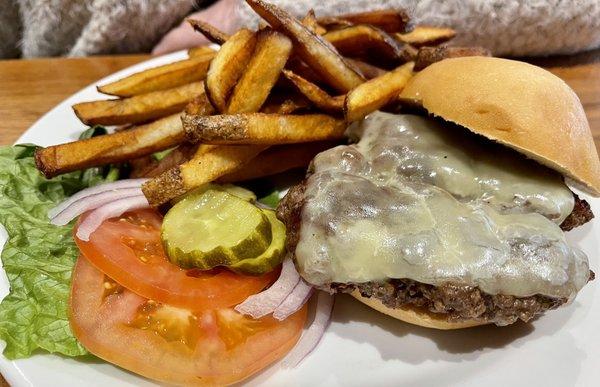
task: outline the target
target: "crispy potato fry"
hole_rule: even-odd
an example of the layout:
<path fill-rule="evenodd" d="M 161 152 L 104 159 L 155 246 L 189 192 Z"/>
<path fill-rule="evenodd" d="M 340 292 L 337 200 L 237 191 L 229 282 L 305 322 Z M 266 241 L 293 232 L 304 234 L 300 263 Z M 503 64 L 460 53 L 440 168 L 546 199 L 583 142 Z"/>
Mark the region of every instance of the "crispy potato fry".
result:
<path fill-rule="evenodd" d="M 394 66 L 411 60 L 412 59 L 404 49 L 403 45 L 397 41 L 384 31 L 369 25 L 358 25 L 347 28 L 331 31 L 322 36 L 332 44 L 342 54 L 348 56 L 364 56 L 383 64 Z"/>
<path fill-rule="evenodd" d="M 283 70 L 284 76 L 295 85 L 299 92 L 305 96 L 313 105 L 322 110 L 329 113 L 338 114 L 342 112 L 344 100 L 344 96 L 333 97 L 313 83 L 301 77 L 289 70 Z"/>
<path fill-rule="evenodd" d="M 449 58 L 472 56 L 491 56 L 491 52 L 483 47 L 445 47 L 423 47 L 419 49 L 415 62 L 414 70 L 419 71 L 436 62 Z"/>
<path fill-rule="evenodd" d="M 36 167 L 48 178 L 64 173 L 96 166 L 122 162 L 173 147 L 185 139 L 180 117 L 179 113 L 148 124 L 110 134 L 39 149 L 35 152 Z"/>
<path fill-rule="evenodd" d="M 367 24 L 375 26 L 387 32 L 404 32 L 409 27 L 410 19 L 407 12 L 403 9 L 389 9 L 385 10 L 379 10 L 350 14 L 341 15 L 336 18 L 355 24 Z"/>
<path fill-rule="evenodd" d="M 273 175 L 297 168 L 306 168 L 310 162 L 317 154 L 338 144 L 337 142 L 324 141 L 299 144 L 291 144 L 274 146 L 262 152 L 252 160 L 236 171 L 221 177 L 217 181 L 221 183 L 231 183 L 245 181 Z"/>
<path fill-rule="evenodd" d="M 188 23 L 198 32 L 205 36 L 209 41 L 216 44 L 223 45 L 230 37 L 228 34 L 207 23 L 200 20 L 191 19 L 187 19 Z"/>
<path fill-rule="evenodd" d="M 364 83 L 347 94 L 344 106 L 344 113 L 345 117 L 348 122 L 356 121 L 375 111 L 396 99 L 413 74 L 414 62 L 409 62 L 392 71 Z"/>
<path fill-rule="evenodd" d="M 309 101 L 303 96 L 299 94 L 291 93 L 279 94 L 281 93 L 271 93 L 271 94 L 263 106 L 260 112 L 271 114 L 290 114 L 305 110 L 307 110 L 310 106 Z"/>
<path fill-rule="evenodd" d="M 322 77 L 325 82 L 338 91 L 344 93 L 364 82 L 364 78 L 356 71 L 350 67 L 334 48 L 319 36 L 312 32 L 300 22 L 289 14 L 273 5 L 260 0 L 247 0 L 247 3 L 264 19 L 268 22 L 276 29 L 287 35 L 294 43 L 295 52 L 316 72 Z"/>
<path fill-rule="evenodd" d="M 190 58 L 207 55 L 213 54 L 213 57 L 216 52 L 215 50 L 208 46 L 197 46 L 199 47 L 195 47 L 188 49 L 188 55 Z"/>
<path fill-rule="evenodd" d="M 346 20 L 341 19 L 337 17 L 323 17 L 318 19 L 318 23 L 321 25 L 328 31 L 350 27 L 354 25 L 353 23 Z"/>
<path fill-rule="evenodd" d="M 316 18 L 315 13 L 313 9 L 310 9 L 307 13 L 305 17 L 300 22 L 312 32 L 318 35 L 322 35 L 327 32 L 327 30 L 319 24 Z"/>
<path fill-rule="evenodd" d="M 386 73 L 387 71 L 383 69 L 360 60 L 350 58 L 346 58 L 347 61 L 361 72 L 366 79 L 370 79 L 375 78 Z"/>
<path fill-rule="evenodd" d="M 257 32 L 257 43 L 253 54 L 241 77 L 235 86 L 226 110 L 229 113 L 244 113 L 255 112 L 259 110 L 266 100 L 271 90 L 277 81 L 289 57 L 292 50 L 292 44 L 289 38 L 282 34 L 270 29 L 266 29 Z"/>
<path fill-rule="evenodd" d="M 252 56 L 256 43 L 256 34 L 247 29 L 241 29 L 224 43 L 210 64 L 205 82 L 207 95 L 209 99 L 218 111 L 222 112 L 226 111 L 227 101 L 230 93 L 245 70 Z"/>
<path fill-rule="evenodd" d="M 192 143 L 200 142 L 206 144 L 267 144 L 271 145 L 291 143 L 296 143 L 327 140 L 333 140 L 341 138 L 346 128 L 346 123 L 342 120 L 323 114 L 291 115 L 266 114 L 261 113 L 207 116 L 183 115 L 182 120 L 187 140 Z"/>
<path fill-rule="evenodd" d="M 249 161 L 266 148 L 265 146 L 243 145 L 239 146 L 228 146 L 224 147 L 216 146 L 200 146 L 193 158 L 177 167 L 170 169 L 142 185 L 142 190 L 151 205 L 159 206 L 193 189 L 234 171 Z"/>
<path fill-rule="evenodd" d="M 134 124 L 141 123 L 166 116 L 183 110 L 187 103 L 195 97 L 204 93 L 204 85 L 201 81 L 192 83 L 170 89 L 152 92 L 122 99 L 103 100 L 79 103 L 72 106 L 76 115 L 83 123 L 90 125 L 109 125 Z"/>
<path fill-rule="evenodd" d="M 170 151 L 163 159 L 159 161 L 152 155 L 148 155 L 143 157 L 130 160 L 129 165 L 131 169 L 129 177 L 132 178 L 138 178 L 145 177 L 150 178 L 155 177 L 170 169 L 177 167 L 192 158 L 198 148 L 199 145 L 183 143 Z"/>
<path fill-rule="evenodd" d="M 438 45 L 439 44 L 447 41 L 453 38 L 456 34 L 455 30 L 448 28 L 424 26 L 416 26 L 411 32 L 403 33 L 397 33 L 394 35 L 397 40 L 404 43 L 410 44 L 415 47 Z"/>
<path fill-rule="evenodd" d="M 308 80 L 316 84 L 324 84 L 323 78 L 318 74 L 310 67 L 300 59 L 292 55 L 288 61 L 286 67 L 288 69 Z"/>
<path fill-rule="evenodd" d="M 102 86 L 97 87 L 98 91 L 105 94 L 123 97 L 128 97 L 147 93 L 155 91 L 164 90 L 194 82 L 202 80 L 206 77 L 207 70 L 210 62 L 215 55 L 212 53 L 164 65 L 140 72 L 119 80 Z"/>
<path fill-rule="evenodd" d="M 208 99 L 206 93 L 202 93 L 190 101 L 186 106 L 184 111 L 189 114 L 204 115 L 211 115 L 216 113 L 216 111 Z"/>

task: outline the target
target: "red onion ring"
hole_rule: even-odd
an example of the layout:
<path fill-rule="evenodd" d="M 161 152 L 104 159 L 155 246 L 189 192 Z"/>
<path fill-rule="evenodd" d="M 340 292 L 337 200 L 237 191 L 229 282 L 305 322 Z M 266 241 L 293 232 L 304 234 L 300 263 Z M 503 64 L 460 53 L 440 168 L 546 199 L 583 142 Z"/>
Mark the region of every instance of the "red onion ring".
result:
<path fill-rule="evenodd" d="M 315 317 L 313 322 L 303 334 L 299 341 L 282 362 L 282 367 L 287 368 L 291 368 L 295 367 L 307 357 L 316 347 L 320 341 L 330 321 L 334 304 L 334 296 L 324 292 L 319 292 L 318 294 Z"/>
<path fill-rule="evenodd" d="M 54 217 L 52 218 L 50 223 L 60 226 L 68 224 L 73 219 L 87 211 L 92 210 L 119 199 L 134 196 L 138 196 L 142 195 L 141 187 L 135 187 L 133 188 L 128 188 L 106 191 L 96 194 L 86 196 L 74 202 Z"/>
<path fill-rule="evenodd" d="M 299 274 L 296 270 L 293 262 L 290 257 L 286 257 L 283 262 L 282 269 L 279 278 L 266 290 L 260 293 L 250 296 L 243 302 L 234 308 L 240 313 L 248 315 L 256 319 L 267 315 L 274 312 L 276 308 L 280 305 L 293 290 L 300 280 Z"/>
<path fill-rule="evenodd" d="M 79 226 L 77 230 L 76 236 L 83 241 L 88 241 L 91 234 L 107 219 L 119 216 L 126 212 L 138 209 L 149 207 L 148 201 L 144 195 L 139 195 L 120 199 L 104 205 L 92 211 Z"/>
<path fill-rule="evenodd" d="M 274 310 L 273 317 L 281 322 L 300 309 L 308 300 L 312 294 L 313 288 L 302 279 L 300 280 L 293 290 L 278 307 Z"/>
<path fill-rule="evenodd" d="M 55 217 L 75 202 L 85 197 L 109 191 L 128 188 L 141 187 L 143 183 L 149 179 L 131 179 L 119 180 L 114 182 L 102 184 L 88 188 L 78 192 L 48 212 L 48 217 L 51 219 Z"/>

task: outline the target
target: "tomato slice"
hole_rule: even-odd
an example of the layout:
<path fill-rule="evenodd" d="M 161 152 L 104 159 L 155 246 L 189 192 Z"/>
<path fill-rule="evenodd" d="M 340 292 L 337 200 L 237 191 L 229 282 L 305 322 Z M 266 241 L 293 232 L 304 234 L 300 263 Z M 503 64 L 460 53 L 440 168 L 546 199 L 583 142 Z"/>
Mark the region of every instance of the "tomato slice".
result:
<path fill-rule="evenodd" d="M 160 237 L 161 216 L 156 210 L 140 210 L 125 214 L 119 218 L 106 221 L 92 234 L 88 243 L 75 237 L 76 243 L 83 254 L 93 265 L 120 284 L 143 297 L 178 307 L 196 310 L 233 306 L 242 302 L 249 296 L 260 291 L 273 281 L 278 272 L 273 272 L 260 276 L 250 276 L 238 274 L 225 269 L 217 269 L 210 271 L 184 270 L 168 261 L 163 249 Z"/>
<path fill-rule="evenodd" d="M 306 319 L 306 306 L 282 322 L 269 317 L 255 320 L 240 314 L 230 308 L 210 309 L 198 312 L 158 303 L 139 296 L 114 282 L 97 269 L 84 256 L 79 257 L 73 275 L 70 304 L 70 323 L 75 336 L 94 355 L 138 374 L 167 383 L 187 385 L 223 385 L 241 381 L 283 357 L 295 344 L 299 338 Z"/>

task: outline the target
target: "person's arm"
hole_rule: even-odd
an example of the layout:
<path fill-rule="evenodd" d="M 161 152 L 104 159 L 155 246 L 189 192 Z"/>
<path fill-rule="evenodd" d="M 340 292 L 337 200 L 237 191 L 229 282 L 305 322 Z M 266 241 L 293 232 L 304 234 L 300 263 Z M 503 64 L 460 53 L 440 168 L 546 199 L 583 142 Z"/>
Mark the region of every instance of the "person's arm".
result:
<path fill-rule="evenodd" d="M 159 55 L 183 49 L 204 45 L 209 43 L 201 34 L 194 31 L 187 21 L 187 19 L 197 19 L 207 22 L 225 32 L 230 33 L 235 31 L 239 25 L 239 20 L 237 16 L 236 6 L 237 0 L 219 0 L 209 7 L 190 15 L 177 27 L 168 32 L 153 49 L 152 54 Z"/>

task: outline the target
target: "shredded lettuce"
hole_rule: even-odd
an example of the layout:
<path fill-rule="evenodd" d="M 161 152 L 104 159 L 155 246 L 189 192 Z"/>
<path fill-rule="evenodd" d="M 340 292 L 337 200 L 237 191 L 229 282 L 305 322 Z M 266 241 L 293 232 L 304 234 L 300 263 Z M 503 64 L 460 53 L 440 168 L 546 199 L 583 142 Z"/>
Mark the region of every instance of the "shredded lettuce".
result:
<path fill-rule="evenodd" d="M 0 224 L 4 225 L 9 237 L 0 257 L 10 285 L 10 293 L 0 302 L 0 339 L 7 343 L 3 355 L 10 359 L 29 357 L 39 349 L 70 356 L 84 355 L 88 353 L 76 339 L 70 329 L 67 314 L 71 272 L 78 254 L 78 250 L 72 238 L 72 225 L 59 227 L 51 225 L 47 217 L 47 211 L 77 191 L 119 177 L 114 168 L 94 168 L 81 172 L 75 172 L 59 176 L 50 180 L 45 179 L 36 169 L 33 156 L 36 147 L 32 145 L 18 145 L 10 147 L 0 147 Z M 103 131 L 97 128 L 93 128 L 83 134 L 89 136 Z"/>
<path fill-rule="evenodd" d="M 269 206 L 273 208 L 276 208 L 280 200 L 280 191 L 275 189 L 267 195 L 260 198 L 257 200 L 261 203 Z"/>

